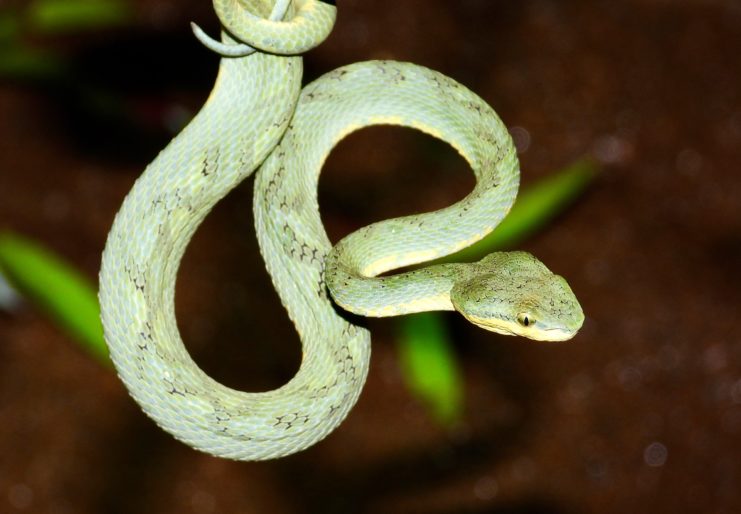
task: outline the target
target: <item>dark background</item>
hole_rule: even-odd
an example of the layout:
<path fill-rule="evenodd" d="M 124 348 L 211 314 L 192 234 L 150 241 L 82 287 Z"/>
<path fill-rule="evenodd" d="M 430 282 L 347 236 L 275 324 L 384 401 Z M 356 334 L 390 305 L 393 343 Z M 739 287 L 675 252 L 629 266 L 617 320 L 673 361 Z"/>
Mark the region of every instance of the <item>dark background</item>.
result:
<path fill-rule="evenodd" d="M 0 315 L 0 511 L 65 513 L 358 512 L 627 513 L 741 513 L 741 349 L 738 332 L 741 249 L 741 181 L 741 8 L 734 0 L 514 1 L 484 0 L 340 0 L 338 23 L 331 37 L 306 57 L 307 80 L 350 62 L 378 58 L 405 60 L 432 67 L 467 85 L 491 104 L 518 138 L 525 187 L 586 154 L 602 162 L 603 170 L 585 196 L 524 247 L 568 279 L 587 313 L 585 326 L 573 342 L 544 346 L 486 333 L 450 316 L 456 349 L 466 375 L 465 421 L 451 431 L 438 427 L 402 386 L 391 321 L 371 322 L 374 352 L 369 380 L 356 408 L 334 434 L 304 453 L 267 463 L 235 463 L 194 452 L 159 430 L 137 408 L 111 370 L 92 359 L 31 305 Z M 190 36 L 188 22 L 194 19 L 216 35 L 217 23 L 207 0 L 131 1 L 136 23 L 114 30 L 26 38 L 29 45 L 62 53 L 71 68 L 64 78 L 52 81 L 16 79 L 0 82 L 0 226 L 43 242 L 95 279 L 108 228 L 125 194 L 143 168 L 205 100 L 214 78 L 218 60 Z M 255 391 L 278 387 L 297 370 L 300 346 L 261 264 L 251 223 L 251 186 L 248 182 L 220 203 L 198 232 L 185 257 L 178 283 L 178 318 L 187 346 L 200 365 L 227 385 Z M 446 206 L 465 195 L 474 182 L 463 161 L 446 145 L 404 129 L 373 128 L 352 135 L 330 156 L 319 191 L 325 221 L 334 240 L 370 221 Z"/>

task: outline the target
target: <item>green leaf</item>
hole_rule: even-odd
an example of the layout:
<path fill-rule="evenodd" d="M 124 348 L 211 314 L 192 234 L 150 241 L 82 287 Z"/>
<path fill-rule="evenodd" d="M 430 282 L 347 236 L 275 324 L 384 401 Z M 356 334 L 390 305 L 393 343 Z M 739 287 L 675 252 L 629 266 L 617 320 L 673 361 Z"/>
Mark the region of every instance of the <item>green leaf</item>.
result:
<path fill-rule="evenodd" d="M 440 313 L 424 313 L 400 318 L 397 325 L 397 348 L 402 361 L 403 377 L 410 391 L 428 407 L 434 419 L 443 425 L 448 426 L 457 421 L 463 410 L 462 374 Z M 477 260 L 494 251 L 513 246 L 543 227 L 576 198 L 582 192 L 598 171 L 597 164 L 590 160 L 583 159 L 541 181 L 520 194 L 509 214 L 491 234 L 476 244 L 436 262 L 460 262 Z"/>
<path fill-rule="evenodd" d="M 35 303 L 47 314 L 53 318 L 90 352 L 101 360 L 108 362 L 108 352 L 104 341 L 98 301 L 95 289 L 89 280 L 83 276 L 60 258 L 36 243 L 11 233 L 3 232 L 0 236 L 0 268 L 8 279 L 20 293 Z"/>
<path fill-rule="evenodd" d="M 0 48 L 0 76 L 19 79 L 44 79 L 60 75 L 63 69 L 63 64 L 58 57 L 48 53 L 36 50 L 29 49 L 18 45 L 11 45 L 5 48 Z"/>
<path fill-rule="evenodd" d="M 20 31 L 20 21 L 15 11 L 7 11 L 5 12 L 0 12 L 0 41 L 4 44 L 11 42 L 17 38 Z"/>
<path fill-rule="evenodd" d="M 398 326 L 399 330 L 398 339 L 400 343 L 397 348 L 404 378 L 412 393 L 428 407 L 435 420 L 448 427 L 460 419 L 462 407 L 462 378 L 449 341 L 446 324 L 437 313 L 422 313 L 407 316 Z"/>
<path fill-rule="evenodd" d="M 508 215 L 492 233 L 477 243 L 437 262 L 465 262 L 479 260 L 491 252 L 511 247 L 527 238 L 543 227 L 580 195 L 596 174 L 598 170 L 597 164 L 589 159 L 582 159 L 544 179 L 519 194 L 516 201 Z"/>
<path fill-rule="evenodd" d="M 122 25 L 130 21 L 133 13 L 127 3 L 121 0 L 37 0 L 28 8 L 27 15 L 30 26 L 37 32 L 53 33 L 75 31 L 86 29 L 96 29 Z"/>

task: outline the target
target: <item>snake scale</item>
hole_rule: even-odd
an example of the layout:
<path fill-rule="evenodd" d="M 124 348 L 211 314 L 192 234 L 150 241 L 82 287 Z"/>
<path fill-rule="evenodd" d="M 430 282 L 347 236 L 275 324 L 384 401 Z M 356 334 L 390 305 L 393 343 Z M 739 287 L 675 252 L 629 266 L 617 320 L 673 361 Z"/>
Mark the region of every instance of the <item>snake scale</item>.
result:
<path fill-rule="evenodd" d="M 458 310 L 473 323 L 495 332 L 522 335 L 543 341 L 572 338 L 583 322 L 582 310 L 566 282 L 524 252 L 494 253 L 477 263 L 437 265 L 398 275 L 375 277 L 385 272 L 455 252 L 487 235 L 509 211 L 520 183 L 517 156 L 505 126 L 486 102 L 452 79 L 408 62 L 372 61 L 340 67 L 301 89 L 302 53 L 324 41 L 334 25 L 336 6 L 317 0 L 214 0 L 214 7 L 223 27 L 221 42 L 214 40 L 194 26 L 196 37 L 222 56 L 216 84 L 201 110 L 144 171 L 124 201 L 109 233 L 100 271 L 100 298 L 105 336 L 119 376 L 145 412 L 163 428 L 188 445 L 217 456 L 243 460 L 269 459 L 297 452 L 324 438 L 345 418 L 359 396 L 369 368 L 370 333 L 341 314 L 337 307 L 368 316 L 387 316 L 427 310 Z M 302 340 L 303 358 L 297 375 L 277 390 L 259 393 L 238 392 L 216 382 L 199 369 L 187 352 L 178 331 L 174 309 L 175 282 L 180 260 L 195 230 L 216 202 L 257 169 L 254 190 L 255 223 L 260 249 L 274 285 Z M 412 127 L 448 142 L 469 162 L 478 183 L 465 199 L 440 211 L 379 222 L 355 232 L 332 247 L 321 222 L 317 200 L 317 182 L 322 165 L 334 145 L 351 131 L 377 123 Z"/>

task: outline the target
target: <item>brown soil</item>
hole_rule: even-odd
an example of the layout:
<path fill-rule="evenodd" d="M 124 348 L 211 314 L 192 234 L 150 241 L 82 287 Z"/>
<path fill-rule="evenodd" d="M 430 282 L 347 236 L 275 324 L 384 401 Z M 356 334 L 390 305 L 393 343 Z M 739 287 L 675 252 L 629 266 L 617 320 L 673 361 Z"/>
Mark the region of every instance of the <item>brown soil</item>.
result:
<path fill-rule="evenodd" d="M 306 58 L 308 79 L 353 61 L 388 57 L 426 65 L 456 78 L 486 99 L 519 136 L 524 187 L 584 154 L 594 154 L 606 167 L 583 199 L 525 247 L 570 281 L 587 314 L 586 326 L 573 342 L 548 347 L 495 336 L 449 318 L 466 377 L 466 422 L 450 433 L 437 427 L 403 387 L 393 344 L 393 321 L 372 322 L 374 353 L 369 381 L 356 408 L 339 430 L 322 443 L 298 455 L 268 463 L 235 463 L 202 455 L 173 440 L 142 415 L 111 370 L 94 361 L 29 304 L 0 318 L 0 511 L 66 513 L 364 512 L 627 513 L 741 513 L 741 346 L 736 325 L 740 304 L 741 198 L 741 10 L 735 0 L 447 1 L 339 0 L 339 23 L 330 39 Z M 131 183 L 172 134 L 168 130 L 203 103 L 213 79 L 217 61 L 186 32 L 191 18 L 216 31 L 209 1 L 138 1 L 136 29 L 31 40 L 38 47 L 62 51 L 72 65 L 68 77 L 52 82 L 7 81 L 0 86 L 0 226 L 43 242 L 95 278 L 108 227 Z M 251 184 L 245 184 L 214 209 L 188 250 L 178 284 L 178 317 L 189 350 L 208 372 L 228 385 L 262 391 L 285 382 L 298 367 L 300 346 L 263 269 L 250 222 Z M 473 183 L 465 165 L 447 146 L 401 129 L 368 129 L 343 142 L 328 163 L 320 194 L 325 219 L 334 238 L 370 221 L 446 205 L 463 196 Z"/>

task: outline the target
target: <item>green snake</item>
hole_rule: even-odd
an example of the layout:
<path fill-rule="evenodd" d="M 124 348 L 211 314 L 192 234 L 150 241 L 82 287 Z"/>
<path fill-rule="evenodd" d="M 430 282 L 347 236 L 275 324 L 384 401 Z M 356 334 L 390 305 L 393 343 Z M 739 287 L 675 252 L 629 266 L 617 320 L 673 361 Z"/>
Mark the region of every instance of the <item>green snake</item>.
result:
<path fill-rule="evenodd" d="M 318 442 L 339 425 L 357 400 L 369 370 L 370 334 L 337 307 L 368 316 L 387 316 L 427 310 L 458 310 L 474 324 L 499 333 L 521 335 L 538 340 L 564 340 L 573 336 L 583 323 L 583 313 L 567 283 L 530 255 L 522 252 L 495 253 L 474 264 L 444 264 L 377 278 L 378 274 L 452 253 L 486 236 L 510 210 L 519 184 L 518 160 L 506 128 L 492 109 L 476 95 L 447 76 L 413 64 L 374 60 L 342 67 L 301 88 L 302 53 L 324 41 L 334 25 L 336 6 L 317 0 L 213 0 L 222 27 L 222 41 L 215 41 L 194 26 L 196 37 L 222 56 L 216 84 L 202 109 L 145 170 L 124 201 L 108 236 L 100 273 L 100 299 L 105 336 L 119 376 L 145 412 L 164 429 L 191 446 L 217 456 L 243 460 L 267 459 L 291 454 Z M 254 187 L 255 222 L 260 249 L 275 287 L 302 340 L 303 356 L 299 371 L 288 383 L 273 391 L 254 393 L 235 391 L 215 381 L 198 368 L 182 344 L 174 313 L 175 276 L 188 242 L 210 209 L 229 191 L 259 168 Z M 448 142 L 468 161 L 478 181 L 472 192 L 458 203 L 438 211 L 379 222 L 351 234 L 332 247 L 320 219 L 317 197 L 318 174 L 334 144 L 351 132 L 376 123 L 412 127 Z"/>

